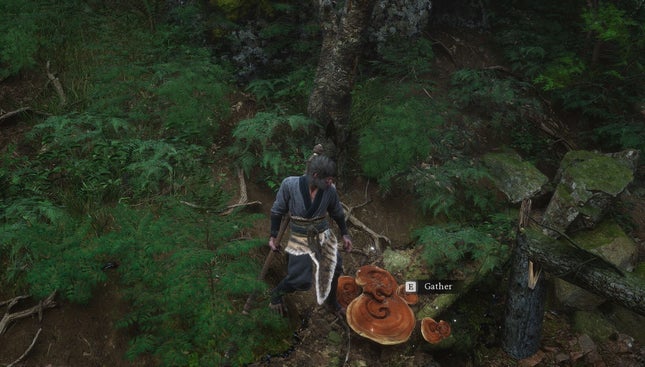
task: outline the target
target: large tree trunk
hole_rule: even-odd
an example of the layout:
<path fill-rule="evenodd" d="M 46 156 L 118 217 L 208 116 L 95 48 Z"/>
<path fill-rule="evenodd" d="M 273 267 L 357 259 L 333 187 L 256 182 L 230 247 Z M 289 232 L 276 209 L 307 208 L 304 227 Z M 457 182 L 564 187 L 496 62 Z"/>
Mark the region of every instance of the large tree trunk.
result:
<path fill-rule="evenodd" d="M 364 34 L 370 20 L 370 16 L 375 3 L 375 0 L 356 0 L 334 2 L 327 0 L 318 1 L 321 26 L 323 33 L 323 41 L 313 89 L 309 99 L 308 108 L 309 115 L 324 126 L 326 136 L 333 144 L 331 155 L 336 155 L 339 167 L 342 171 L 349 134 L 349 119 L 351 103 L 351 94 L 358 57 L 364 44 Z M 335 7 L 337 3 L 342 5 L 342 9 Z"/>

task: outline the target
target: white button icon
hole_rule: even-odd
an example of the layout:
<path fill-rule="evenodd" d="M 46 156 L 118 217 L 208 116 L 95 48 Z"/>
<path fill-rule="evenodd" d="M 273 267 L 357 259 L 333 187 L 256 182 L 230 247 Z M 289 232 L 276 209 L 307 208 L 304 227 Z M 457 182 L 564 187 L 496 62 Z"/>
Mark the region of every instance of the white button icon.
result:
<path fill-rule="evenodd" d="M 406 281 L 405 284 L 405 292 L 410 293 L 416 293 L 417 291 L 417 282 L 415 281 Z"/>

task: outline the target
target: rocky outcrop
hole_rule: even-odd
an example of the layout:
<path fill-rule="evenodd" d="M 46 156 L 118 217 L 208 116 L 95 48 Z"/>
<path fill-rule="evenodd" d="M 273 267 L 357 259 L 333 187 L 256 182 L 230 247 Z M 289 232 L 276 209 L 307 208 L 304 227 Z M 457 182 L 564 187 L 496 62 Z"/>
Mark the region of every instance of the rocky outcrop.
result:
<path fill-rule="evenodd" d="M 556 239 L 567 230 L 591 229 L 598 224 L 615 198 L 626 189 L 633 179 L 635 167 L 639 155 L 637 150 L 626 150 L 626 151 L 610 154 L 586 151 L 571 151 L 562 160 L 556 179 L 557 185 L 553 196 L 545 212 L 542 223 L 552 229 L 545 229 L 545 234 Z"/>
<path fill-rule="evenodd" d="M 497 188 L 505 194 L 511 203 L 519 203 L 524 199 L 528 199 L 541 192 L 543 188 L 548 182 L 548 178 L 530 163 L 523 161 L 517 153 L 513 152 L 503 153 L 490 153 L 484 156 L 482 160 L 484 164 L 487 168 Z"/>

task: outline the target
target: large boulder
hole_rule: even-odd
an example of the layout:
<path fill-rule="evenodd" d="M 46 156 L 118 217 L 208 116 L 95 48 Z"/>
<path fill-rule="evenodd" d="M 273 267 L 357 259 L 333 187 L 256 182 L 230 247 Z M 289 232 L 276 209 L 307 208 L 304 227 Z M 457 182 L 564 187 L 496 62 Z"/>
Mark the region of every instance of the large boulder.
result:
<path fill-rule="evenodd" d="M 636 163 L 638 159 L 638 151 L 632 150 L 627 150 L 622 152 L 610 154 L 604 154 L 588 151 L 573 151 L 566 154 L 561 163 L 556 179 L 557 185 L 553 196 L 545 212 L 542 223 L 552 229 L 544 229 L 546 234 L 556 239 L 567 230 L 575 230 L 592 228 L 597 225 L 617 196 L 624 191 L 633 180 Z"/>

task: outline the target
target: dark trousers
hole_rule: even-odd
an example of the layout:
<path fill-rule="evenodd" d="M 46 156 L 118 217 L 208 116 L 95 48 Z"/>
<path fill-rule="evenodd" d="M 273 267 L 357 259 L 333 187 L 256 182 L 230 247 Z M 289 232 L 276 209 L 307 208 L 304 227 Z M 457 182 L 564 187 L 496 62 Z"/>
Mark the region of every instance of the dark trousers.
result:
<path fill-rule="evenodd" d="M 305 291 L 310 289 L 313 283 L 314 272 L 314 265 L 309 255 L 294 255 L 288 254 L 288 259 L 287 276 L 280 281 L 276 287 L 272 290 L 271 297 L 271 303 L 276 304 L 281 303 L 283 295 L 297 291 Z M 335 306 L 337 304 L 336 297 L 336 290 L 338 282 L 338 278 L 342 273 L 342 259 L 339 253 L 337 253 L 337 261 L 332 280 L 330 292 L 325 303 Z"/>

